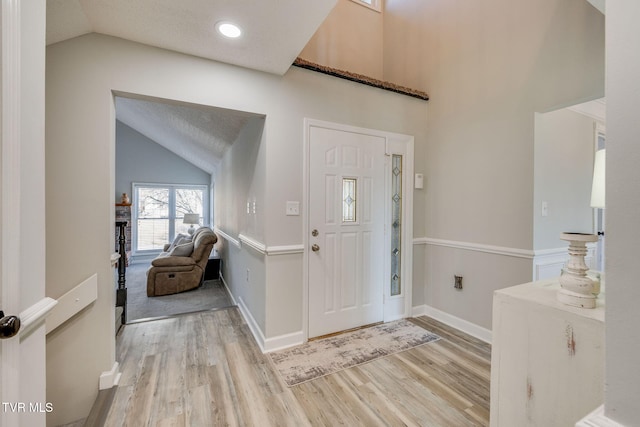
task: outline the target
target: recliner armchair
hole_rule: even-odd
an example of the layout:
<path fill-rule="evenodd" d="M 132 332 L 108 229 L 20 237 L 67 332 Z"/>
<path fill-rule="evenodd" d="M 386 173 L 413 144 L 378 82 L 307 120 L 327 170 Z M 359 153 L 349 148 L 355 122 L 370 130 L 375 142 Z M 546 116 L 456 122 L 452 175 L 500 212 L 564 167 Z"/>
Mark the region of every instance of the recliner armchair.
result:
<path fill-rule="evenodd" d="M 192 238 L 193 250 L 187 255 L 176 255 L 179 251 L 183 254 L 187 243 L 174 248 L 169 245 L 165 245 L 165 251 L 153 260 L 147 274 L 147 293 L 148 297 L 173 294 L 193 289 L 201 285 L 203 276 L 209 256 L 218 237 L 209 227 L 201 227 L 194 232 Z"/>

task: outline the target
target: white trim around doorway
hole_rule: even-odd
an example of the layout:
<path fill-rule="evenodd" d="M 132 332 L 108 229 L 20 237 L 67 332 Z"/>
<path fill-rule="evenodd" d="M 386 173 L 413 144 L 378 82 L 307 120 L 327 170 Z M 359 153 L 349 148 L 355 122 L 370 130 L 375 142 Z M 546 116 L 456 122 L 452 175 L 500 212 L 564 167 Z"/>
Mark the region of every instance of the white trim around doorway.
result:
<path fill-rule="evenodd" d="M 384 138 L 386 142 L 385 154 L 389 157 L 394 154 L 399 154 L 404 156 L 402 221 L 403 225 L 401 238 L 403 258 L 402 266 L 403 284 L 401 295 L 390 297 L 390 284 L 385 284 L 384 293 L 384 322 L 411 316 L 412 310 L 413 223 L 413 191 L 414 137 L 409 135 L 400 134 L 324 121 L 309 118 L 305 118 L 303 126 L 304 143 L 303 152 L 303 237 L 303 277 L 302 314 L 303 326 L 302 337 L 304 342 L 308 341 L 309 331 L 309 239 L 310 173 L 310 129 L 315 126 L 333 130 L 356 133 Z M 390 179 L 386 179 L 385 190 L 386 200 L 391 201 Z M 385 252 L 390 253 L 390 242 L 385 232 L 385 245 L 389 245 Z M 386 162 L 385 174 L 390 176 L 390 162 Z M 385 212 L 390 212 L 391 208 L 390 204 L 385 208 Z M 389 256 L 385 255 L 385 262 L 390 263 Z M 386 213 L 385 220 L 390 219 L 390 213 Z M 386 267 L 385 273 L 389 271 Z"/>

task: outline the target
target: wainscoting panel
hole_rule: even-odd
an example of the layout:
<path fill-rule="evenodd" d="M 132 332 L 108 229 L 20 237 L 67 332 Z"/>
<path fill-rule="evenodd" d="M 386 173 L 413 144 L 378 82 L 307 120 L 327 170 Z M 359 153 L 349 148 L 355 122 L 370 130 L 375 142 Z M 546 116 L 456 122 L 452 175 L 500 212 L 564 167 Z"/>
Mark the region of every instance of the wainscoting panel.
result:
<path fill-rule="evenodd" d="M 535 255 L 533 259 L 533 276 L 532 281 L 536 281 L 559 277 L 562 269 L 569 258 L 568 249 L 567 247 L 558 248 L 535 251 Z M 585 258 L 585 262 L 590 269 L 595 269 L 596 261 L 595 252 L 596 248 L 596 244 L 587 244 L 588 253 Z"/>
<path fill-rule="evenodd" d="M 537 281 L 560 276 L 562 268 L 569 257 L 567 247 L 554 248 L 534 251 L 522 249 L 479 244 L 475 243 L 455 241 L 425 237 L 413 238 L 413 244 L 418 245 L 439 246 L 506 256 L 529 259 L 533 259 L 533 268 L 532 281 Z M 588 253 L 584 260 L 590 269 L 595 269 L 595 259 L 596 243 L 587 244 Z"/>
<path fill-rule="evenodd" d="M 422 313 L 485 341 L 490 342 L 492 296 L 495 290 L 531 281 L 531 275 L 534 251 L 527 249 L 490 245 L 425 237 L 414 239 L 414 245 L 424 245 L 424 308 L 429 311 Z M 455 286 L 455 276 L 462 277 L 462 289 Z"/>

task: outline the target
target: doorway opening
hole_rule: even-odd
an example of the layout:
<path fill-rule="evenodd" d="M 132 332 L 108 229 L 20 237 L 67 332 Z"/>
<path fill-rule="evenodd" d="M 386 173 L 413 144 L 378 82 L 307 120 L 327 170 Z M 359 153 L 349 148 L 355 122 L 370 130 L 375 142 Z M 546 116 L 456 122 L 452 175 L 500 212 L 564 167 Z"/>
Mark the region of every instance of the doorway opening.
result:
<path fill-rule="evenodd" d="M 594 164 L 597 151 L 604 148 L 606 119 L 605 114 L 605 102 L 604 98 L 547 112 L 535 114 L 534 169 L 534 256 L 532 280 L 536 281 L 560 276 L 563 267 L 569 257 L 566 246 L 560 239 L 560 234 L 567 231 L 597 234 L 603 233 L 604 219 L 604 210 L 592 207 L 591 200 L 593 186 Z M 602 271 L 604 253 L 603 234 L 599 242 L 587 244 L 588 252 L 585 260 L 590 269 Z"/>
<path fill-rule="evenodd" d="M 149 290 L 150 269 L 158 256 L 171 256 L 196 257 L 198 241 L 196 229 L 203 227 L 213 229 L 215 173 L 224 154 L 255 115 L 249 113 L 209 106 L 198 105 L 125 93 L 114 93 L 115 115 L 115 147 L 116 157 L 114 175 L 116 225 L 125 224 L 122 231 L 116 226 L 115 246 L 117 252 L 121 252 L 125 271 L 119 275 L 116 317 L 125 323 L 153 320 L 167 316 L 232 306 L 232 300 L 219 275 L 222 262 L 214 244 L 211 251 L 194 261 L 193 283 L 188 284 L 187 290 L 180 289 L 168 294 L 158 294 Z M 120 235 L 125 236 L 125 247 L 120 251 Z M 183 254 L 191 242 L 191 254 Z M 182 273 L 178 267 L 174 278 Z M 172 253 L 179 249 L 181 253 Z"/>

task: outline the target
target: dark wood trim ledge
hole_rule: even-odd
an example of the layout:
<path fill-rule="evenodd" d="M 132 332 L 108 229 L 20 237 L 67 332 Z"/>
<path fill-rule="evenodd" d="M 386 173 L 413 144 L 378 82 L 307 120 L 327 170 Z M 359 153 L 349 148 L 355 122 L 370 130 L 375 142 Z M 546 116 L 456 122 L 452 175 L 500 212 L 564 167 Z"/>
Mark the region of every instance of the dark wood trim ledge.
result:
<path fill-rule="evenodd" d="M 310 62 L 301 58 L 297 58 L 292 65 L 302 68 L 314 71 L 366 85 L 390 91 L 426 101 L 430 100 L 428 94 L 422 91 L 401 86 L 392 83 L 379 80 L 358 74 L 332 68 Z"/>

